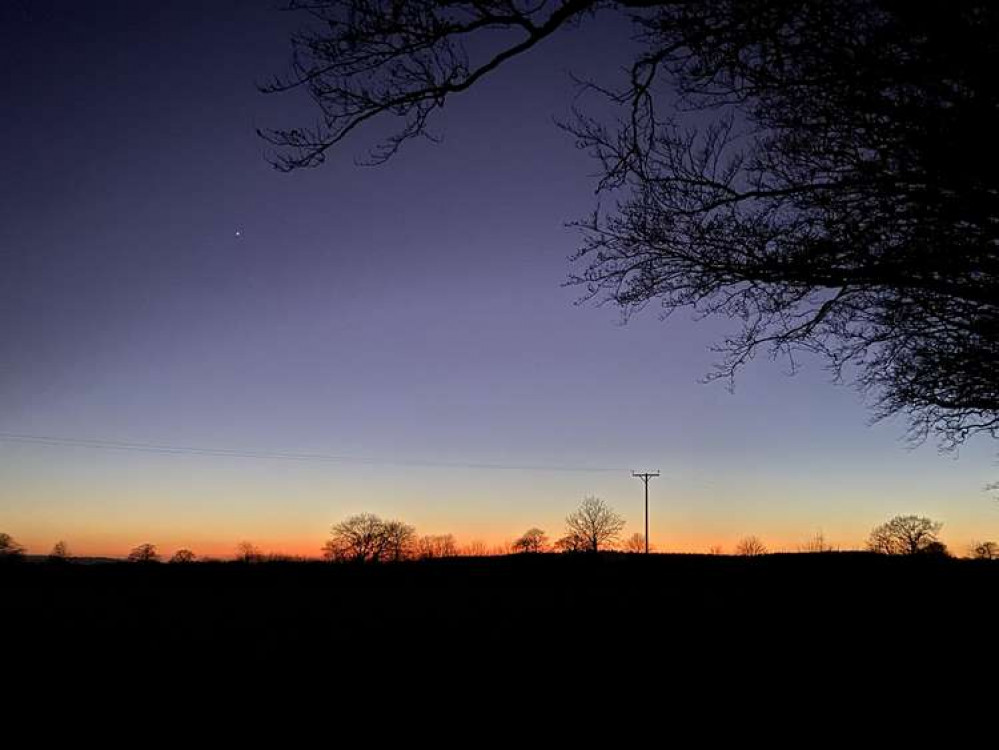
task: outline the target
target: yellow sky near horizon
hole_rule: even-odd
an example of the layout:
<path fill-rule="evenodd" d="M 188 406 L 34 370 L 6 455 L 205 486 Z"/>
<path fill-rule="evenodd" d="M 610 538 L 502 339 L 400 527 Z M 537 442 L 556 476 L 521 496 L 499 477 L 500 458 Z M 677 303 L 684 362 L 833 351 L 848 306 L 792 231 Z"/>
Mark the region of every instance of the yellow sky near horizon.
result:
<path fill-rule="evenodd" d="M 266 552 L 318 557 L 331 525 L 355 513 L 368 512 L 412 524 L 420 534 L 453 534 L 461 546 L 477 541 L 491 548 L 510 542 L 532 526 L 544 529 L 552 541 L 562 534 L 565 518 L 588 494 L 600 497 L 626 519 L 625 537 L 643 530 L 643 486 L 626 471 L 592 472 L 501 471 L 472 468 L 307 465 L 289 462 L 131 454 L 7 445 L 0 466 L 0 531 L 10 534 L 34 554 L 46 554 L 58 540 L 65 540 L 75 555 L 124 556 L 134 545 L 149 542 L 167 556 L 181 546 L 207 556 L 230 557 L 240 541 L 250 541 Z M 832 472 L 819 453 L 774 469 L 702 456 L 697 464 L 647 465 L 663 471 L 650 485 L 651 542 L 659 551 L 706 552 L 716 544 L 731 552 L 741 537 L 755 534 L 773 551 L 794 551 L 821 530 L 829 544 L 844 549 L 861 548 L 870 530 L 894 515 L 924 515 L 943 523 L 941 538 L 957 554 L 964 554 L 972 541 L 999 540 L 999 501 L 984 488 L 996 475 L 990 454 L 957 460 L 926 450 L 913 452 L 895 449 L 849 471 Z"/>

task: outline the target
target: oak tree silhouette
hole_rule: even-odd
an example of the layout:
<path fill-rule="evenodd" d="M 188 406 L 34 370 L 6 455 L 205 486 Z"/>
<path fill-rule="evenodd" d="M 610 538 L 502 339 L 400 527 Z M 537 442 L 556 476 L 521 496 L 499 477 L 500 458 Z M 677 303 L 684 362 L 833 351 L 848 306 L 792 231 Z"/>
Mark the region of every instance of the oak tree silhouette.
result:
<path fill-rule="evenodd" d="M 872 396 L 875 417 L 907 414 L 913 440 L 936 434 L 944 446 L 954 446 L 976 432 L 995 436 L 999 425 L 999 211 L 999 150 L 988 146 L 999 127 L 999 7 L 974 0 L 954 0 L 944 13 L 932 5 L 881 0 L 716 0 L 694 3 L 648 0 L 333 0 L 321 3 L 290 1 L 309 24 L 294 36 L 292 72 L 261 87 L 266 92 L 307 91 L 318 111 L 317 125 L 260 131 L 277 149 L 275 165 L 284 171 L 321 164 L 331 150 L 377 121 L 394 121 L 398 127 L 369 150 L 368 162 L 384 162 L 410 139 L 433 136 L 429 125 L 446 103 L 559 32 L 618 13 L 630 20 L 635 46 L 619 85 L 584 83 L 584 89 L 606 97 L 618 113 L 608 121 L 579 112 L 564 126 L 601 166 L 599 186 L 615 204 L 579 224 L 585 235 L 571 279 L 591 298 L 613 301 L 627 314 L 653 303 L 668 313 L 682 308 L 741 320 L 741 330 L 718 344 L 723 357 L 712 376 L 731 380 L 738 368 L 761 352 L 796 365 L 797 352 L 821 356 L 835 377 L 853 383 Z"/>
<path fill-rule="evenodd" d="M 894 517 L 887 522 L 873 529 L 868 540 L 868 549 L 874 552 L 893 555 L 912 555 L 926 551 L 939 554 L 942 546 L 938 538 L 942 524 L 925 517 L 910 515 Z M 947 552 L 944 546 L 943 553 Z"/>
<path fill-rule="evenodd" d="M 416 533 L 413 527 L 396 520 L 386 521 L 371 513 L 362 513 L 350 517 L 332 527 L 330 540 L 325 543 L 323 550 L 325 558 L 332 561 L 374 562 L 387 561 L 399 561 L 412 555 L 416 539 Z"/>

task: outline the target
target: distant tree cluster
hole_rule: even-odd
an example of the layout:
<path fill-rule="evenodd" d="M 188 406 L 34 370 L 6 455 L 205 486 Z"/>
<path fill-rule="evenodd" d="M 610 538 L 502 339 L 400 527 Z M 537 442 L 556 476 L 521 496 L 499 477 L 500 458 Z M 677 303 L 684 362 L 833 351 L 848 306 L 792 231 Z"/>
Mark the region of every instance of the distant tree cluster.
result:
<path fill-rule="evenodd" d="M 577 509 L 565 517 L 565 534 L 552 543 L 543 529 L 533 526 L 514 541 L 490 548 L 479 540 L 460 547 L 452 534 L 418 536 L 414 527 L 399 520 L 385 520 L 370 512 L 354 515 L 332 526 L 330 539 L 322 546 L 324 559 L 338 562 L 393 562 L 407 560 L 427 560 L 461 556 L 478 557 L 516 553 L 535 554 L 552 551 L 562 553 L 594 553 L 614 546 L 625 524 L 625 520 L 598 497 L 585 497 Z M 950 556 L 949 550 L 939 538 L 942 523 L 917 515 L 899 515 L 874 528 L 867 539 L 866 548 L 872 552 L 898 556 L 925 555 Z M 234 560 L 244 563 L 291 561 L 308 559 L 275 554 L 264 554 L 253 542 L 243 541 L 237 545 Z M 23 560 L 26 549 L 9 534 L 0 532 L 0 563 Z M 739 540 L 734 551 L 736 555 L 750 557 L 768 555 L 768 548 L 760 538 L 750 535 Z M 999 543 L 986 540 L 971 543 L 966 556 L 979 560 L 999 560 Z M 143 543 L 129 551 L 127 561 L 133 563 L 158 563 L 162 558 L 155 544 Z M 797 548 L 800 553 L 831 552 L 832 548 L 821 531 Z M 60 539 L 45 559 L 51 564 L 62 563 L 72 559 L 68 544 Z M 645 552 L 645 537 L 637 531 L 625 540 L 618 549 L 632 553 Z M 171 564 L 193 563 L 199 558 L 191 549 L 180 548 L 168 559 Z M 725 551 L 720 545 L 710 546 L 709 555 L 722 555 Z"/>
<path fill-rule="evenodd" d="M 823 533 L 819 531 L 814 536 L 799 547 L 799 551 L 805 553 L 817 553 L 830 552 L 834 548 L 827 542 Z"/>
<path fill-rule="evenodd" d="M 333 561 L 368 562 L 393 561 L 408 559 L 413 556 L 417 542 L 416 532 L 413 527 L 396 520 L 384 520 L 373 514 L 363 513 L 348 518 L 332 527 L 331 537 L 323 546 L 323 554 L 326 559 Z"/>
<path fill-rule="evenodd" d="M 250 563 L 262 562 L 265 558 L 264 553 L 254 544 L 248 541 L 242 541 L 237 546 L 235 560 L 239 562 Z"/>
<path fill-rule="evenodd" d="M 161 557 L 155 544 L 145 543 L 132 548 L 126 558 L 129 563 L 153 563 L 160 562 Z M 9 534 L 0 533 L 0 561 L 22 559 L 25 552 L 24 547 L 16 542 Z M 68 543 L 62 539 L 55 543 L 45 559 L 49 564 L 62 564 L 72 561 L 73 557 Z M 197 557 L 190 549 L 178 549 L 170 559 L 170 563 L 186 563 L 195 561 Z M 245 552 L 243 544 L 239 548 Z"/>
<path fill-rule="evenodd" d="M 171 563 L 178 564 L 182 564 L 195 562 L 197 558 L 194 552 L 185 548 L 177 550 L 170 560 Z"/>
<path fill-rule="evenodd" d="M 464 556 L 473 557 L 480 557 L 487 556 L 489 552 L 488 548 L 484 542 L 478 540 L 474 540 L 461 549 L 460 554 Z"/>
<path fill-rule="evenodd" d="M 139 563 L 155 563 L 160 561 L 160 556 L 155 545 L 148 543 L 144 543 L 132 549 L 127 558 L 128 562 Z"/>
<path fill-rule="evenodd" d="M 435 559 L 451 557 L 457 557 L 459 553 L 455 539 L 450 533 L 443 535 L 433 535 L 423 536 L 419 538 L 416 549 L 418 558 L 423 559 Z"/>
<path fill-rule="evenodd" d="M 159 562 L 161 557 L 155 544 L 145 543 L 132 548 L 126 558 L 127 562 L 138 563 L 152 563 Z M 7 560 L 11 561 L 23 559 L 25 552 L 24 547 L 15 541 L 10 534 L 0 533 L 0 561 Z M 55 543 L 45 559 L 49 564 L 61 564 L 70 562 L 73 558 L 68 542 L 60 540 Z M 193 562 L 197 556 L 189 549 L 179 549 L 169 561 L 175 563 Z"/>
<path fill-rule="evenodd" d="M 992 560 L 999 559 L 999 544 L 991 541 L 984 541 L 972 544 L 972 558 L 982 560 Z"/>
<path fill-rule="evenodd" d="M 561 553 L 570 553 L 583 552 L 587 551 L 585 541 L 581 538 L 571 534 L 566 534 L 555 541 L 553 547 L 554 551 Z"/>
<path fill-rule="evenodd" d="M 637 531 L 629 537 L 625 542 L 624 547 L 625 551 L 632 553 L 645 553 L 645 536 Z"/>
<path fill-rule="evenodd" d="M 395 562 L 414 559 L 434 559 L 455 557 L 460 554 L 456 540 L 452 534 L 418 536 L 414 527 L 399 520 L 385 520 L 372 513 L 362 513 L 351 516 L 332 527 L 330 539 L 324 544 L 322 550 L 324 559 L 336 562 Z M 488 552 L 482 542 L 473 542 L 466 554 L 484 555 Z"/>
<path fill-rule="evenodd" d="M 414 527 L 397 520 L 385 520 L 370 512 L 351 516 L 332 526 L 330 539 L 321 547 L 324 559 L 335 562 L 392 562 L 415 559 L 427 560 L 460 556 L 485 556 L 491 552 L 482 542 L 474 542 L 461 550 L 452 534 L 418 536 Z M 558 552 L 594 552 L 615 542 L 625 521 L 598 498 L 586 497 L 578 509 L 566 517 L 566 534 L 552 545 L 544 529 L 532 527 L 516 540 L 493 549 L 492 554 L 536 554 L 553 549 Z M 640 542 L 644 550 L 644 536 Z"/>
<path fill-rule="evenodd" d="M 548 538 L 543 530 L 536 528 L 531 528 L 513 543 L 513 549 L 518 552 L 525 553 L 538 553 L 546 550 L 548 543 Z"/>

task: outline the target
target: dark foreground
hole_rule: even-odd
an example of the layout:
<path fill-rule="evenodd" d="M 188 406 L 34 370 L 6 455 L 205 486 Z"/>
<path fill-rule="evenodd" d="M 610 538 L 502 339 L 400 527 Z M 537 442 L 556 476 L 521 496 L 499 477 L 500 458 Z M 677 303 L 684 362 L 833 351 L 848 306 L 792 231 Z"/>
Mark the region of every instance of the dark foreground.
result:
<path fill-rule="evenodd" d="M 377 566 L 334 566 L 318 563 L 152 565 L 23 563 L 0 567 L 3 685 L 2 715 L 37 738 L 61 731 L 108 746 L 112 737 L 183 741 L 211 737 L 227 748 L 241 731 L 258 743 L 267 727 L 277 747 L 299 747 L 333 735 L 345 742 L 352 732 L 381 748 L 392 738 L 432 737 L 448 746 L 489 747 L 530 737 L 538 744 L 620 747 L 656 735 L 680 747 L 721 745 L 724 737 L 786 738 L 837 747 L 865 746 L 872 731 L 896 744 L 900 731 L 921 742 L 929 728 L 950 735 L 958 727 L 982 725 L 991 737 L 999 644 L 999 562 L 889 558 L 850 553 L 739 558 L 671 555 L 533 556 L 444 560 Z"/>
<path fill-rule="evenodd" d="M 716 664 L 752 653 L 761 661 L 784 659 L 831 668 L 839 658 L 860 659 L 910 649 L 932 649 L 937 661 L 977 659 L 999 643 L 999 562 L 928 559 L 892 559 L 855 552 L 742 558 L 676 555 L 526 556 L 499 558 L 461 558 L 409 563 L 360 566 L 299 563 L 157 565 L 119 564 L 90 565 L 27 563 L 0 567 L 3 639 L 14 651 L 58 660 L 135 661 L 289 664 L 316 660 L 341 665 L 366 660 L 407 661 L 449 670 L 497 660 L 512 669 L 575 659 L 585 669 L 608 670 L 631 663 Z"/>

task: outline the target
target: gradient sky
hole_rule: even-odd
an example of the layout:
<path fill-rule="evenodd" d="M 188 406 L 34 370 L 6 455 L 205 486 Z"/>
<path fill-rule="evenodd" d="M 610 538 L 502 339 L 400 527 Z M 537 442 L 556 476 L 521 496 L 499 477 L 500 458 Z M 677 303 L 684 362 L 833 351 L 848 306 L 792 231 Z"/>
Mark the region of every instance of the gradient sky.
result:
<path fill-rule="evenodd" d="M 443 144 L 415 143 L 382 168 L 354 167 L 363 140 L 319 169 L 280 175 L 267 162 L 255 126 L 300 125 L 312 112 L 299 96 L 261 96 L 254 84 L 286 69 L 291 18 L 266 2 L 62 3 L 28 0 L 0 5 L 0 86 L 3 183 L 0 224 L 0 433 L 252 451 L 303 452 L 362 458 L 368 462 L 305 461 L 140 452 L 0 441 L 0 527 L 38 553 L 64 538 L 74 553 L 119 555 L 141 542 L 226 556 L 244 538 L 274 551 L 316 555 L 332 523 L 360 510 L 405 519 L 424 533 L 453 533 L 463 542 L 501 543 L 536 525 L 557 537 L 564 517 L 587 495 L 599 495 L 628 519 L 627 533 L 642 530 L 642 487 L 629 470 L 661 469 L 663 477 L 651 483 L 652 543 L 662 550 L 699 551 L 755 533 L 773 548 L 792 549 L 820 529 L 836 546 L 859 546 L 871 527 L 898 513 L 924 514 L 944 522 L 943 539 L 961 554 L 972 539 L 999 538 L 999 504 L 983 487 L 999 478 L 993 443 L 973 440 L 956 457 L 904 446 L 901 422 L 868 426 L 870 412 L 852 389 L 831 385 L 817 361 L 788 378 L 783 364 L 758 359 L 740 374 L 735 392 L 698 382 L 715 361 L 708 347 L 732 327 L 724 320 L 659 319 L 652 310 L 622 326 L 615 309 L 573 305 L 580 291 L 561 287 L 580 236 L 564 224 L 592 210 L 595 166 L 552 122 L 573 104 L 568 72 L 605 75 L 619 64 L 620 28 L 591 27 L 562 37 L 507 67 L 446 108 Z M 481 464 L 574 470 L 488 469 Z"/>

